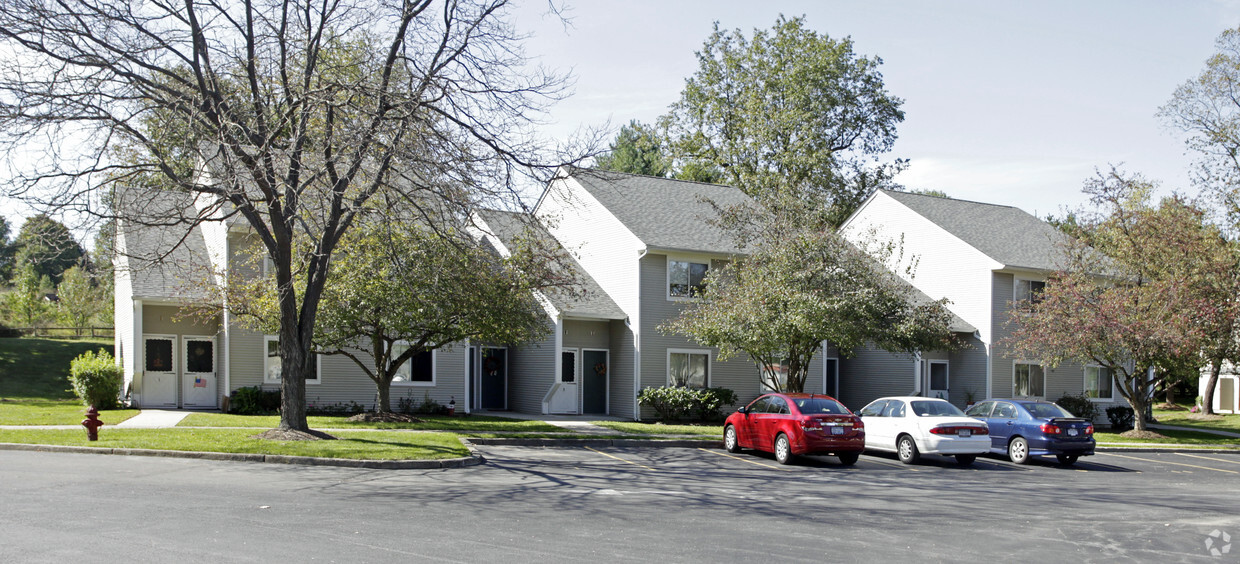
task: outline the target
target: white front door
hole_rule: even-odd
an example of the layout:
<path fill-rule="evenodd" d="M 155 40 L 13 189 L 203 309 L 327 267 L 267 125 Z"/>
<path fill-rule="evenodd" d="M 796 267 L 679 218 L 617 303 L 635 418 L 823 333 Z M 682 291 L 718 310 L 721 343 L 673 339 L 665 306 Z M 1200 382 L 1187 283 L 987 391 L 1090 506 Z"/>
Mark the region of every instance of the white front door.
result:
<path fill-rule="evenodd" d="M 142 380 L 142 396 L 141 407 L 177 407 L 177 377 L 175 352 L 176 337 L 169 335 L 144 335 L 144 366 Z"/>
<path fill-rule="evenodd" d="M 181 375 L 182 395 L 182 403 L 183 407 L 204 408 L 217 408 L 216 369 L 216 357 L 213 337 L 205 336 L 182 336 L 183 370 Z"/>

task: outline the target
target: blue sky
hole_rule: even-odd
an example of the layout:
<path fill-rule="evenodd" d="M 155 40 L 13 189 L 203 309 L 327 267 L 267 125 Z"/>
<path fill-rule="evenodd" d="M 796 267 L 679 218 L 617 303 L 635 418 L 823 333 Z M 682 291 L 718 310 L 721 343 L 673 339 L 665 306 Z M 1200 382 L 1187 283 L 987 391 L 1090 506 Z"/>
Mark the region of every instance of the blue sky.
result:
<path fill-rule="evenodd" d="M 726 29 L 771 28 L 779 14 L 805 16 L 809 27 L 833 37 L 852 36 L 857 53 L 882 57 L 885 82 L 890 92 L 904 99 L 905 120 L 892 156 L 911 159 L 911 167 L 898 179 L 910 188 L 940 189 L 953 197 L 1016 206 L 1041 216 L 1086 203 L 1080 186 L 1096 169 L 1115 164 L 1161 182 L 1164 189 L 1196 193 L 1186 180 L 1190 159 L 1178 134 L 1166 130 L 1155 115 L 1177 86 L 1200 72 L 1222 30 L 1240 25 L 1240 2 L 1204 1 L 1013 2 L 999 1 L 839 1 L 787 2 L 651 0 L 569 2 L 570 28 L 545 15 L 546 2 L 535 0 L 517 10 L 517 27 L 535 34 L 527 44 L 528 54 L 555 68 L 572 69 L 577 79 L 574 97 L 559 104 L 545 133 L 561 139 L 579 127 L 609 123 L 616 128 L 632 119 L 653 122 L 677 98 L 685 79 L 697 69 L 695 55 L 717 20 Z"/>
<path fill-rule="evenodd" d="M 570 27 L 546 15 L 547 0 L 525 0 L 514 13 L 517 30 L 533 34 L 526 46 L 528 54 L 547 66 L 572 71 L 576 78 L 575 95 L 555 106 L 543 134 L 561 141 L 581 127 L 619 126 L 633 119 L 652 123 L 678 96 L 684 82 L 697 68 L 695 55 L 717 20 L 727 29 L 770 28 L 780 14 L 806 16 L 809 27 L 833 37 L 852 36 L 857 53 L 880 56 L 887 89 L 904 100 L 905 118 L 892 156 L 911 159 L 911 167 L 898 179 L 911 188 L 940 189 L 952 197 L 1016 206 L 1041 216 L 1085 204 L 1081 183 L 1097 169 L 1116 164 L 1191 194 L 1186 171 L 1191 160 L 1176 133 L 1165 130 L 1154 115 L 1177 86 L 1200 71 L 1220 31 L 1240 24 L 1240 1 L 934 1 L 852 1 L 626 0 L 569 0 Z M 10 202 L 0 202 L 16 233 L 19 217 L 28 214 Z"/>

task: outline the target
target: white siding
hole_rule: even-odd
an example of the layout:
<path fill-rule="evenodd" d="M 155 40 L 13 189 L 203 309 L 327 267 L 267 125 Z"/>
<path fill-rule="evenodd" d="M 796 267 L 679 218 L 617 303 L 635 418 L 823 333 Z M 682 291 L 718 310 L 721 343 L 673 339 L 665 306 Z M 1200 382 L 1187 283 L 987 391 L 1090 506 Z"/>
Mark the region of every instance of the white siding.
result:
<path fill-rule="evenodd" d="M 627 315 L 635 319 L 638 313 L 637 260 L 644 244 L 609 211 L 572 178 L 562 178 L 552 181 L 534 213 L 556 239 L 575 256 L 584 268 Z"/>
<path fill-rule="evenodd" d="M 134 321 L 134 309 L 132 279 L 126 254 L 125 238 L 123 229 L 116 228 L 116 264 L 114 268 L 114 347 L 115 353 L 121 364 L 124 377 L 123 393 L 129 390 L 130 385 L 133 381 L 137 357 Z M 141 393 L 136 388 L 133 393 Z"/>
<path fill-rule="evenodd" d="M 979 331 L 982 342 L 993 343 L 992 327 L 991 272 L 1003 266 L 932 222 L 880 191 L 867 201 L 841 229 L 845 236 L 854 241 L 863 241 L 872 228 L 880 241 L 903 241 L 903 260 L 897 273 L 907 279 L 904 269 L 913 260 L 919 261 L 913 278 L 908 281 L 933 299 L 948 298 L 952 302 L 948 308 Z"/>

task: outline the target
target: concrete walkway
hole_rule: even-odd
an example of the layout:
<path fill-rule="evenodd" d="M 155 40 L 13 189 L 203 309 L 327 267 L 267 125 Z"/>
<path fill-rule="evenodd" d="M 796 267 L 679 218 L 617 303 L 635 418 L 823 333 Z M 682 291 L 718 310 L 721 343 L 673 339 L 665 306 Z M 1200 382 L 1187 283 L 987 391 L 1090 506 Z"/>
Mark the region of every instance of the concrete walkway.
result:
<path fill-rule="evenodd" d="M 174 427 L 193 411 L 175 410 L 142 409 L 139 414 L 115 425 L 114 428 L 142 428 L 146 429 Z"/>

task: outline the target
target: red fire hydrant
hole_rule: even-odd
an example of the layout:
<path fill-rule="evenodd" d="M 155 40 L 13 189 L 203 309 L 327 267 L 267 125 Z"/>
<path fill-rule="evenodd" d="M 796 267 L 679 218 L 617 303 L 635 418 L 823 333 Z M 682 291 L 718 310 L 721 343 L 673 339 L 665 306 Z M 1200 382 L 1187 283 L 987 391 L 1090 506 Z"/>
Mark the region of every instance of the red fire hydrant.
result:
<path fill-rule="evenodd" d="M 92 405 L 86 412 L 86 418 L 81 423 L 87 430 L 89 441 L 98 441 L 98 428 L 104 425 L 104 423 L 98 419 L 98 410 Z"/>

